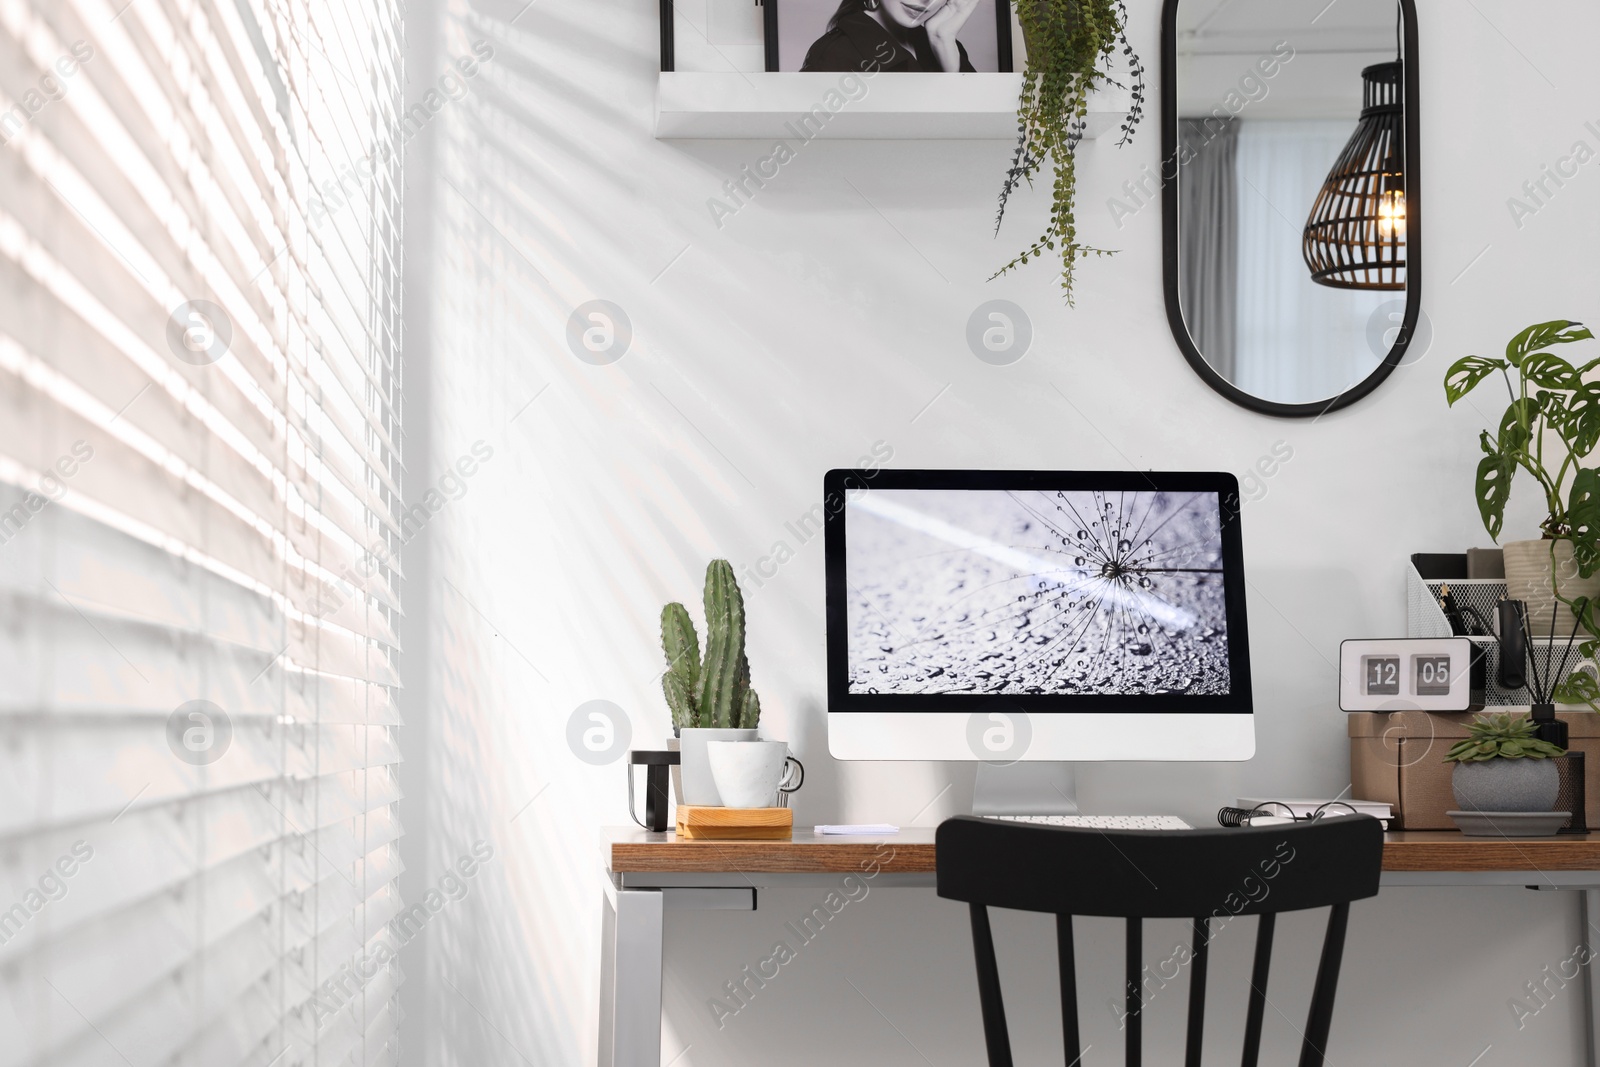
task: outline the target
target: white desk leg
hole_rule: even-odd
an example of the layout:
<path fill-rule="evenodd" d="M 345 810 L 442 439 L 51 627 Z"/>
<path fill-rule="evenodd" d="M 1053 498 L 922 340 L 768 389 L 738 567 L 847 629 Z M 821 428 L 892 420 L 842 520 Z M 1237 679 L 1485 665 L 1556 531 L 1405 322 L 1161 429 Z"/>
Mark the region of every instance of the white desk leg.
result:
<path fill-rule="evenodd" d="M 618 890 L 606 893 L 602 922 L 602 977 L 599 1046 L 599 1067 L 661 1067 L 663 918 L 663 893 L 659 890 Z"/>
<path fill-rule="evenodd" d="M 1593 956 L 1600 944 L 1600 889 L 1584 889 L 1579 892 L 1581 907 L 1581 919 L 1583 943 L 1588 946 L 1590 962 L 1583 968 L 1585 1050 L 1585 1063 L 1590 1067 L 1596 1067 L 1600 1060 L 1600 1050 L 1597 1046 L 1597 1037 L 1600 1033 L 1600 983 L 1596 982 L 1594 971 L 1600 964 Z"/>

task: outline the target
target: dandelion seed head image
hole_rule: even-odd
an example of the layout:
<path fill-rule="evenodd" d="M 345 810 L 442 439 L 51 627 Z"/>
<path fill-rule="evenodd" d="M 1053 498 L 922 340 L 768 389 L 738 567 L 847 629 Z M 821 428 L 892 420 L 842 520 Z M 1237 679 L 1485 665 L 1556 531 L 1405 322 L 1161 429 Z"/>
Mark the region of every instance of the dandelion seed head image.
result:
<path fill-rule="evenodd" d="M 846 515 L 849 691 L 895 694 L 1228 694 L 1230 681 L 1219 505 L 1216 493 L 1067 491 L 873 490 L 850 501 Z"/>

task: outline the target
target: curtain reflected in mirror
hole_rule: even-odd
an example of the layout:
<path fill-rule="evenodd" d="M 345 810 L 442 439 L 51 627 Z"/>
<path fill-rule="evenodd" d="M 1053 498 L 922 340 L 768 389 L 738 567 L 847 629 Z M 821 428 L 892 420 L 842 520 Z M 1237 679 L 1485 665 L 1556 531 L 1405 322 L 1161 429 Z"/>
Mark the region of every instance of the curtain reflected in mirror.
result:
<path fill-rule="evenodd" d="M 1175 73 L 1176 143 L 1166 150 L 1176 161 L 1176 255 L 1168 255 L 1183 329 L 1206 368 L 1264 409 L 1277 405 L 1327 405 L 1372 378 L 1383 366 L 1402 324 L 1407 298 L 1403 109 L 1398 81 L 1374 95 L 1372 67 L 1391 73 L 1403 58 L 1397 0 L 1169 0 L 1167 63 Z M 1376 268 L 1328 270 L 1331 264 Z"/>

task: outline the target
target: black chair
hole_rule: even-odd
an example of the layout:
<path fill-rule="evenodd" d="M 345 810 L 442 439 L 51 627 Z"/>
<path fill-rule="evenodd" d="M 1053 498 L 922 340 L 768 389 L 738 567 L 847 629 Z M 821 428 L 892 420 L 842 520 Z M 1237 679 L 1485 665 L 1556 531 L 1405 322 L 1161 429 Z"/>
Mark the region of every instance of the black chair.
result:
<path fill-rule="evenodd" d="M 1055 913 L 1066 1064 L 1075 1067 L 1081 1060 L 1072 916 L 1123 917 L 1126 921 L 1126 1064 L 1142 1067 L 1142 919 L 1187 918 L 1193 922 L 1185 1066 L 1200 1067 L 1211 919 L 1240 915 L 1259 915 L 1242 1059 L 1242 1067 L 1257 1067 L 1276 915 L 1281 912 L 1331 906 L 1299 1061 L 1300 1067 L 1322 1067 L 1351 902 L 1378 894 L 1384 832 L 1376 818 L 1352 816 L 1268 827 L 1179 831 L 1118 831 L 1044 826 L 962 816 L 944 822 L 936 831 L 938 895 L 969 903 L 989 1067 L 1013 1067 L 987 907 Z"/>

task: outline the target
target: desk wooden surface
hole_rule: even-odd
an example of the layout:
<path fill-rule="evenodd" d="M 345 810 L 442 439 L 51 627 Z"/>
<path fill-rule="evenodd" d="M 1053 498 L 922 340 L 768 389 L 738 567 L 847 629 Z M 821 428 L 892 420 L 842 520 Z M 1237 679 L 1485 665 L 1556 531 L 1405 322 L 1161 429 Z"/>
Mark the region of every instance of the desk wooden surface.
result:
<path fill-rule="evenodd" d="M 862 837 L 821 836 L 797 829 L 789 841 L 677 841 L 674 832 L 652 833 L 630 826 L 603 830 L 603 851 L 609 870 L 615 873 L 697 873 L 749 871 L 780 874 L 841 873 L 858 871 L 875 861 L 883 872 L 925 874 L 935 871 L 934 827 L 905 828 L 895 835 Z M 1600 871 L 1600 834 L 1543 838 L 1476 838 L 1449 831 L 1387 833 L 1382 869 L 1399 872 Z"/>

